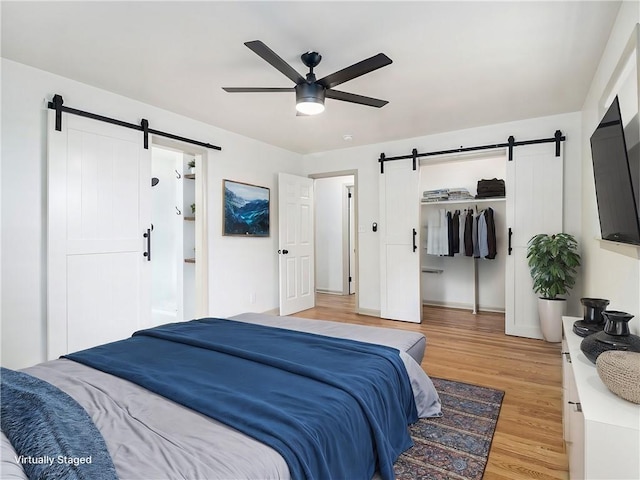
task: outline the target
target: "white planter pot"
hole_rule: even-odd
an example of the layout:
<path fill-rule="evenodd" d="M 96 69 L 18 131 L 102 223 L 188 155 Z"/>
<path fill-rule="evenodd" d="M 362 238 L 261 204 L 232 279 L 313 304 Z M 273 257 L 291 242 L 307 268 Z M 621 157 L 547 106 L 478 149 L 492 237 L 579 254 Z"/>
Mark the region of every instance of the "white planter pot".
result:
<path fill-rule="evenodd" d="M 546 341 L 556 343 L 562 341 L 562 317 L 566 312 L 566 299 L 550 299 L 538 298 L 538 309 L 541 329 L 543 337 Z"/>

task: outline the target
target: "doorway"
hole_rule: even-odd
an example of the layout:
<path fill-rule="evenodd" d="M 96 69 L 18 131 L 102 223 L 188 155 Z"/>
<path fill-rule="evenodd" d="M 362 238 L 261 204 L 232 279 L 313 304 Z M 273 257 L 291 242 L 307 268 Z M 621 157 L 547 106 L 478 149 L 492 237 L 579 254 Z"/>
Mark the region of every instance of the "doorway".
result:
<path fill-rule="evenodd" d="M 205 315 L 207 309 L 205 245 L 204 237 L 205 225 L 204 178 L 206 154 L 202 152 L 186 151 L 179 145 L 163 145 L 153 143 L 151 159 L 152 180 L 151 197 L 152 248 L 151 317 L 153 325 L 189 320 Z"/>
<path fill-rule="evenodd" d="M 152 321 L 155 325 L 185 320 L 184 296 L 185 272 L 181 260 L 184 241 L 183 201 L 183 153 L 158 147 L 152 147 L 152 188 L 151 192 L 152 202 L 152 276 L 151 295 Z"/>
<path fill-rule="evenodd" d="M 309 176 L 314 179 L 315 211 L 315 280 L 317 293 L 346 297 L 352 295 L 355 301 L 349 302 L 353 306 L 350 310 L 357 311 L 358 274 L 357 243 L 357 171 L 347 171 Z"/>

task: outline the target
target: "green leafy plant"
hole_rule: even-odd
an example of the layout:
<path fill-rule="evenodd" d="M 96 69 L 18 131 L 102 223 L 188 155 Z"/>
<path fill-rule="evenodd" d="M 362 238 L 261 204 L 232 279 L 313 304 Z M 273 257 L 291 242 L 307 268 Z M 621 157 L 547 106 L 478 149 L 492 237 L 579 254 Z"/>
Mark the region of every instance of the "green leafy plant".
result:
<path fill-rule="evenodd" d="M 534 291 L 547 299 L 554 299 L 559 295 L 564 295 L 575 285 L 576 269 L 580 264 L 580 256 L 577 251 L 577 242 L 571 234 L 559 233 L 554 235 L 540 234 L 536 235 L 529 240 L 527 247 L 527 254 L 528 264 L 533 281 Z"/>
<path fill-rule="evenodd" d="M 196 164 L 195 165 L 195 160 L 192 160 L 188 162 L 188 167 L 191 168 L 195 168 Z"/>
<path fill-rule="evenodd" d="M 193 215 L 194 213 L 195 215 L 196 205 L 195 203 L 194 203 L 190 205 L 190 207 Z"/>

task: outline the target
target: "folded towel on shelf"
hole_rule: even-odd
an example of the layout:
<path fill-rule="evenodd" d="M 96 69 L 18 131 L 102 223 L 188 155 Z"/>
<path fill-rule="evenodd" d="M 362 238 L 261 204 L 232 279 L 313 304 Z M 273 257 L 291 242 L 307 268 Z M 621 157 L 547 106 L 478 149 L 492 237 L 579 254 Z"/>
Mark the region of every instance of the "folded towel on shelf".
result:
<path fill-rule="evenodd" d="M 422 202 L 429 202 L 453 200 L 466 200 L 476 198 L 472 195 L 471 195 L 467 188 L 461 187 L 457 187 L 453 188 L 428 190 L 423 191 L 423 195 Z"/>

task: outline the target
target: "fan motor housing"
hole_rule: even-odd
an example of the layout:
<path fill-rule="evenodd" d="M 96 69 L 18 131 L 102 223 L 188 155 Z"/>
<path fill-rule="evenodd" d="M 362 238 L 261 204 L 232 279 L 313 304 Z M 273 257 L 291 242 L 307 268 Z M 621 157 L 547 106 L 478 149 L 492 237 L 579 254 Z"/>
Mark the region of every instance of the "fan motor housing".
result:
<path fill-rule="evenodd" d="M 324 103 L 325 97 L 325 88 L 317 83 L 303 83 L 299 84 L 295 87 L 296 97 L 296 103 L 307 102 Z"/>

